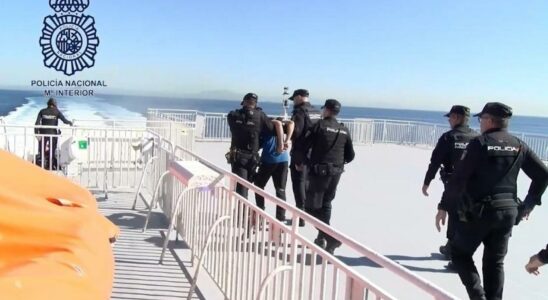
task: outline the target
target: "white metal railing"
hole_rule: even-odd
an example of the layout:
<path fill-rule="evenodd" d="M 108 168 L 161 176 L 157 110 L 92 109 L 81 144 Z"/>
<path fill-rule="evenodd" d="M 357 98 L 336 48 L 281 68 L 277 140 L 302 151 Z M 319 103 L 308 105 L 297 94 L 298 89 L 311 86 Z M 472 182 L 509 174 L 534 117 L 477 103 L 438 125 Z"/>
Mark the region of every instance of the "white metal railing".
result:
<path fill-rule="evenodd" d="M 422 122 L 373 119 L 339 119 L 349 128 L 354 143 L 358 145 L 364 145 L 376 143 L 389 143 L 416 146 L 434 147 L 442 134 L 446 131 L 450 129 L 448 125 L 437 124 Z M 198 140 L 205 141 L 229 141 L 231 137 L 230 131 L 226 119 L 226 114 L 220 113 L 207 113 L 189 110 L 149 109 L 149 115 L 153 114 L 159 116 L 159 120 L 180 119 L 184 119 L 193 120 L 200 125 L 195 127 L 195 135 Z M 532 150 L 544 161 L 548 161 L 548 135 L 513 132 L 513 133 L 527 143 Z"/>
<path fill-rule="evenodd" d="M 203 267 L 228 299 L 370 299 L 395 299 L 395 297 L 365 278 L 354 269 L 315 245 L 299 231 L 298 222 L 300 217 L 309 224 L 335 237 L 361 257 L 368 258 L 419 289 L 434 299 L 456 299 L 456 297 L 416 275 L 389 259 L 362 245 L 311 216 L 199 156 L 178 146 L 173 147 L 168 141 L 164 140 L 156 145 L 155 155 L 157 162 L 152 173 L 149 188 L 156 189 L 158 202 L 166 216 L 176 224 L 176 230 L 189 246 L 193 259 L 203 263 Z M 184 184 L 171 176 L 165 177 L 170 160 L 196 160 L 225 177 L 222 184 L 210 190 L 198 189 L 185 190 Z M 267 204 L 284 207 L 292 220 L 292 226 L 288 227 L 234 192 L 237 183 L 264 197 Z M 149 189 L 150 194 L 156 193 Z"/>
<path fill-rule="evenodd" d="M 154 147 L 147 147 L 148 143 L 159 143 L 161 136 L 169 139 L 173 144 L 183 147 L 193 148 L 194 139 L 191 128 L 184 127 L 186 123 L 155 121 L 150 122 L 130 120 L 124 121 L 116 120 L 76 120 L 74 127 L 60 127 L 61 133 L 57 135 L 51 134 L 35 134 L 40 129 L 58 129 L 58 127 L 46 126 L 35 126 L 15 125 L 0 123 L 0 148 L 41 167 L 67 177 L 76 182 L 89 188 L 103 188 L 108 198 L 108 190 L 122 188 L 135 188 L 139 185 L 144 167 L 144 161 L 153 155 Z M 39 141 L 45 141 L 52 144 L 57 141 L 57 149 L 50 151 L 46 144 Z"/>

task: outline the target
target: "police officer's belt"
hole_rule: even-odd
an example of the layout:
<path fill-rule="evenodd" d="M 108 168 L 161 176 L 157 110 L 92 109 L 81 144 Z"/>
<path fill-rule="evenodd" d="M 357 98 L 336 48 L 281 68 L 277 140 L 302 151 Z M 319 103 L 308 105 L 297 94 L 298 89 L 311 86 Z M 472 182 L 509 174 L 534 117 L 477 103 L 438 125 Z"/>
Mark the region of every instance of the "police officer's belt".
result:
<path fill-rule="evenodd" d="M 320 163 L 316 164 L 311 165 L 311 171 L 314 175 L 321 176 L 334 176 L 342 174 L 344 170 L 342 166 L 338 166 L 331 163 Z"/>
<path fill-rule="evenodd" d="M 230 149 L 230 150 L 225 156 L 227 160 L 228 163 L 231 164 L 238 161 L 245 160 L 251 161 L 255 163 L 258 163 L 259 157 L 258 158 L 258 153 L 254 153 L 250 151 L 246 150 L 238 149 Z"/>

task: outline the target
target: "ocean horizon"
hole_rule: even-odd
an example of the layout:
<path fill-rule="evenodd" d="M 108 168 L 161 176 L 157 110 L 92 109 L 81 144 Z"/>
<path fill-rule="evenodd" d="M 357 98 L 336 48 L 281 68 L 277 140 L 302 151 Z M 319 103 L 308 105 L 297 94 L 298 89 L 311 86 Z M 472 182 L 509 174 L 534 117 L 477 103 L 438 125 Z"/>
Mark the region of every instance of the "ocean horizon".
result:
<path fill-rule="evenodd" d="M 210 99 L 175 98 L 143 96 L 113 95 L 99 95 L 95 97 L 81 97 L 77 98 L 59 97 L 58 101 L 62 109 L 74 102 L 85 104 L 86 108 L 78 112 L 78 118 L 86 117 L 85 111 L 108 118 L 126 119 L 139 116 L 146 117 L 147 108 L 192 110 L 216 113 L 226 113 L 239 107 L 240 100 Z M 381 119 L 420 122 L 447 125 L 447 119 L 444 111 L 363 107 L 347 106 L 343 105 L 339 118 L 344 119 L 364 118 L 371 119 Z M 32 91 L 0 90 L 0 117 L 5 117 L 19 110 L 25 111 L 25 106 L 44 107 L 47 99 L 41 93 Z M 548 117 L 528 116 L 521 116 L 517 115 L 512 118 L 511 127 L 512 132 L 548 135 Z M 283 108 L 280 102 L 259 101 L 259 106 L 269 115 L 283 115 Z M 472 118 L 470 124 L 474 128 L 480 127 L 476 118 Z M 312 100 L 312 104 L 319 109 L 323 103 L 316 103 Z M 292 110 L 292 102 L 289 103 L 288 115 Z M 68 115 L 68 119 L 76 117 Z"/>

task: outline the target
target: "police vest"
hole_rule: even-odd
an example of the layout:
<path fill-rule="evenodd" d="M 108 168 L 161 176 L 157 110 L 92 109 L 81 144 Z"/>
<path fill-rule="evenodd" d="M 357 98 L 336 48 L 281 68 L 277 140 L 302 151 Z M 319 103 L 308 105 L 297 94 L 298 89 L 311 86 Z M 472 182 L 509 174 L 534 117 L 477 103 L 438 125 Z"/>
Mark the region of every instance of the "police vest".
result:
<path fill-rule="evenodd" d="M 453 172 L 455 164 L 459 161 L 464 151 L 472 139 L 478 136 L 478 133 L 471 129 L 467 127 L 460 127 L 450 131 L 448 134 L 450 137 L 452 142 L 450 152 L 450 165 L 449 169 L 444 171 L 449 173 Z"/>
<path fill-rule="evenodd" d="M 261 129 L 262 113 L 261 109 L 246 110 L 248 109 L 241 109 L 230 112 L 229 114 L 232 136 L 231 145 L 231 149 L 236 149 L 256 153 L 259 149 L 259 138 Z"/>
<path fill-rule="evenodd" d="M 505 132 L 492 132 L 494 133 L 484 134 L 478 138 L 486 155 L 481 161 L 477 169 L 477 178 L 481 179 L 487 186 L 488 190 L 484 190 L 484 195 L 477 195 L 481 197 L 489 197 L 495 199 L 517 199 L 517 179 L 523 160 L 523 155 L 519 155 L 523 150 L 520 148 L 525 146 L 516 138 Z M 510 167 L 516 162 L 513 168 Z"/>
<path fill-rule="evenodd" d="M 314 137 L 312 152 L 310 157 L 310 161 L 312 164 L 317 163 L 329 163 L 341 167 L 344 165 L 344 150 L 349 134 L 344 124 L 338 123 L 334 120 L 330 122 L 330 120 L 321 120 L 314 128 L 314 132 L 311 133 Z"/>
<path fill-rule="evenodd" d="M 297 151 L 301 151 L 304 144 L 305 137 L 310 130 L 321 118 L 321 112 L 312 106 L 308 103 L 304 103 L 304 104 L 294 109 L 293 116 L 302 114 L 304 117 L 304 123 L 302 132 L 298 138 L 294 141 L 293 145 L 292 152 Z"/>

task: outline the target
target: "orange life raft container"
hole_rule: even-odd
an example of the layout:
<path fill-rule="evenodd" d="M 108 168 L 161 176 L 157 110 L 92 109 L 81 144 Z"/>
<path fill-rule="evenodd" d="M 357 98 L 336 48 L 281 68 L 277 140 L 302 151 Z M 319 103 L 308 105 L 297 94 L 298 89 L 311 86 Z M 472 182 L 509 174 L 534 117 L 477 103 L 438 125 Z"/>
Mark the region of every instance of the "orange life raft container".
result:
<path fill-rule="evenodd" d="M 110 299 L 114 273 L 114 259 L 110 241 L 118 235 L 118 228 L 99 213 L 95 198 L 89 191 L 68 180 L 44 170 L 32 164 L 0 150 L 0 300 L 65 299 L 69 300 L 91 299 L 95 300 Z"/>

